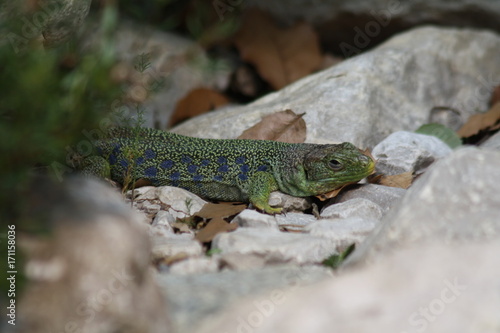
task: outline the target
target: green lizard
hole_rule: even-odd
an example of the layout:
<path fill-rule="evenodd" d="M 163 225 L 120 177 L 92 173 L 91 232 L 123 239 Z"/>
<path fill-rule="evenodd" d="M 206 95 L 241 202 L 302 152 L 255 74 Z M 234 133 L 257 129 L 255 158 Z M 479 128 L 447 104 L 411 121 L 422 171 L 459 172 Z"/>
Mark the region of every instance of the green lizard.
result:
<path fill-rule="evenodd" d="M 282 209 L 271 207 L 268 203 L 270 192 L 277 190 L 295 196 L 302 197 L 322 194 L 336 189 L 346 184 L 356 182 L 373 173 L 375 162 L 353 145 L 349 143 L 321 145 L 315 144 L 295 144 L 262 140 L 242 140 L 204 139 L 189 137 L 152 129 L 139 129 L 137 133 L 130 129 L 117 128 L 110 130 L 108 137 L 95 141 L 95 153 L 83 161 L 81 168 L 84 173 L 107 178 L 123 183 L 127 173 L 132 176 L 132 180 L 145 179 L 155 186 L 169 185 L 183 188 L 210 200 L 249 202 L 258 209 L 270 214 L 281 213 Z"/>

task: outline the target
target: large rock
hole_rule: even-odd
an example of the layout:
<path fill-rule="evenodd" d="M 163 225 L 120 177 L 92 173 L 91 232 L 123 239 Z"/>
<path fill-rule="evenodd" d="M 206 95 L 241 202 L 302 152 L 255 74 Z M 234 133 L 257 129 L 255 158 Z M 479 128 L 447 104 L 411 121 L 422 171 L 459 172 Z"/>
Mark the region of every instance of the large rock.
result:
<path fill-rule="evenodd" d="M 500 237 L 500 191 L 495 180 L 500 178 L 500 152 L 475 148 L 462 148 L 436 163 L 420 178 L 416 181 L 396 207 L 388 213 L 375 232 L 367 238 L 361 247 L 348 259 L 347 263 L 371 261 L 383 257 L 387 252 L 396 251 L 402 244 L 419 243 L 429 239 L 437 239 L 442 242 L 449 243 L 453 242 L 485 240 L 494 237 Z"/>
<path fill-rule="evenodd" d="M 500 240 L 476 244 L 461 244 L 450 247 L 440 241 L 401 249 L 387 257 L 377 265 L 369 265 L 357 270 L 347 271 L 335 278 L 307 287 L 284 293 L 285 297 L 277 299 L 271 296 L 250 298 L 235 305 L 229 310 L 200 323 L 195 333 L 234 332 L 273 333 L 278 332 L 294 333 L 355 332 L 359 333 L 378 332 L 398 332 L 403 333 L 424 332 L 498 332 L 500 328 L 498 281 L 500 270 L 498 263 L 498 254 L 500 250 Z"/>
<path fill-rule="evenodd" d="M 478 110 L 486 109 L 492 88 L 500 76 L 500 58 L 497 53 L 500 48 L 500 36 L 484 31 L 449 29 L 430 27 L 422 27 L 396 36 L 375 49 L 360 56 L 349 59 L 333 67 L 302 79 L 277 92 L 268 95 L 246 106 L 230 107 L 195 118 L 173 129 L 177 133 L 200 137 L 221 138 L 235 138 L 245 129 L 260 121 L 262 116 L 285 109 L 291 109 L 298 113 L 306 112 L 304 118 L 308 126 L 307 141 L 317 143 L 349 141 L 361 147 L 373 146 L 391 133 L 400 130 L 414 130 L 429 120 L 431 109 L 437 105 L 447 105 L 461 111 L 462 122 Z"/>
<path fill-rule="evenodd" d="M 480 145 L 484 148 L 500 150 L 500 132 L 498 132 L 495 134 L 486 141 Z"/>

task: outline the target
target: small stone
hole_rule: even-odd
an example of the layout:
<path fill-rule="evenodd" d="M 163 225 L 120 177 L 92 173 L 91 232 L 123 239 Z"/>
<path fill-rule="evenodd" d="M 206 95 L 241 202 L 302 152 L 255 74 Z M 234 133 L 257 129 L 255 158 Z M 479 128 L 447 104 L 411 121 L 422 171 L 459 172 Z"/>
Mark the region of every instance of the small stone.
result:
<path fill-rule="evenodd" d="M 259 255 L 253 254 L 230 253 L 226 253 L 221 255 L 221 264 L 223 268 L 226 267 L 230 269 L 239 271 L 243 270 L 258 269 L 264 267 L 266 262 L 265 258 Z"/>
<path fill-rule="evenodd" d="M 336 203 L 340 203 L 348 201 L 356 198 L 360 198 L 367 199 L 377 204 L 381 208 L 384 215 L 393 207 L 406 192 L 407 190 L 399 188 L 380 185 L 374 184 L 366 184 L 364 185 L 357 185 L 357 187 L 350 190 L 341 192 L 334 200 Z"/>
<path fill-rule="evenodd" d="M 153 228 L 154 227 L 160 227 L 171 232 L 173 232 L 172 224 L 175 223 L 175 218 L 169 212 L 165 211 L 159 211 L 156 215 L 152 223 Z"/>
<path fill-rule="evenodd" d="M 352 218 L 320 220 L 310 224 L 304 228 L 304 231 L 312 235 L 327 238 L 334 242 L 339 252 L 342 252 L 352 244 L 359 246 L 372 231 L 379 222 L 374 219 L 365 219 L 357 217 L 350 217 Z"/>
<path fill-rule="evenodd" d="M 189 256 L 201 256 L 203 252 L 202 246 L 199 242 L 195 240 L 192 234 L 171 234 L 167 233 L 159 234 L 157 229 L 156 232 L 153 236 L 153 246 L 152 253 L 153 259 L 157 260 L 160 259 L 183 253 Z"/>
<path fill-rule="evenodd" d="M 290 233 L 280 232 L 272 229 L 254 228 L 241 228 L 229 233 L 218 234 L 212 242 L 212 246 L 222 250 L 222 254 L 230 253 L 251 254 L 262 256 L 269 263 L 285 263 L 290 262 L 302 265 L 305 264 L 318 264 L 331 255 L 338 254 L 334 244 L 328 239 L 301 233 Z"/>
<path fill-rule="evenodd" d="M 372 152 L 377 161 L 376 170 L 382 174 L 391 175 L 400 174 L 406 172 L 412 172 L 414 173 L 422 171 L 435 161 L 451 153 L 451 148 L 438 138 L 432 136 L 403 131 L 399 131 L 392 134 L 375 146 Z"/>
<path fill-rule="evenodd" d="M 269 205 L 273 207 L 283 207 L 285 212 L 292 212 L 296 211 L 298 212 L 302 212 L 310 208 L 312 202 L 310 198 L 305 198 L 292 196 L 278 191 L 276 191 L 271 193 L 269 200 Z"/>
<path fill-rule="evenodd" d="M 370 200 L 362 198 L 355 198 L 350 200 L 340 203 L 327 206 L 322 209 L 321 214 L 321 218 L 343 218 L 358 217 L 366 219 L 370 219 L 379 220 L 382 218 L 383 212 L 382 208 L 377 204 Z"/>
<path fill-rule="evenodd" d="M 169 207 L 168 212 L 172 214 L 176 219 L 191 216 L 195 213 L 199 211 L 207 202 L 202 199 L 196 195 L 186 190 L 180 188 L 168 186 L 162 186 L 158 188 L 158 197 L 161 202 Z"/>
<path fill-rule="evenodd" d="M 276 220 L 280 228 L 288 230 L 302 231 L 304 227 L 308 225 L 317 221 L 317 219 L 313 215 L 301 213 L 285 213 L 287 214 L 276 215 Z"/>
<path fill-rule="evenodd" d="M 168 271 L 170 274 L 181 275 L 188 275 L 206 273 L 213 273 L 219 271 L 219 261 L 212 257 L 191 257 L 184 260 L 173 263 L 170 267 Z"/>
<path fill-rule="evenodd" d="M 145 201 L 142 206 L 142 210 L 147 214 L 155 215 L 160 211 L 161 207 L 161 205 L 156 203 L 148 202 L 150 201 Z"/>
<path fill-rule="evenodd" d="M 159 188 L 151 186 L 143 186 L 145 187 L 135 188 L 137 189 L 127 191 L 126 196 L 129 200 L 133 197 L 135 201 L 139 200 L 151 200 L 158 199 L 158 194 L 159 196 L 158 190 Z"/>
<path fill-rule="evenodd" d="M 232 222 L 237 224 L 241 227 L 260 228 L 272 228 L 278 230 L 278 225 L 275 217 L 267 214 L 260 213 L 254 210 L 249 209 L 245 209 L 239 214 L 234 218 Z"/>

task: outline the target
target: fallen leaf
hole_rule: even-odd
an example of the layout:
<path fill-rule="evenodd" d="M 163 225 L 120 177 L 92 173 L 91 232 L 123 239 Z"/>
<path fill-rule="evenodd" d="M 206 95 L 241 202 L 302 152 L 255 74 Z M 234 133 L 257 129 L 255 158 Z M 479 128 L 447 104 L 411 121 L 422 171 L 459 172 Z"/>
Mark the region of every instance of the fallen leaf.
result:
<path fill-rule="evenodd" d="M 490 110 L 484 113 L 477 114 L 470 116 L 466 123 L 457 131 L 458 135 L 463 138 L 467 138 L 477 134 L 481 131 L 486 130 L 494 130 L 500 128 L 498 123 L 500 120 L 500 103 L 497 103 L 491 107 Z"/>
<path fill-rule="evenodd" d="M 230 102 L 228 98 L 214 90 L 206 88 L 198 88 L 192 90 L 183 98 L 179 100 L 169 122 L 169 127 L 179 123 L 187 119 L 207 112 L 213 110 Z"/>
<path fill-rule="evenodd" d="M 452 149 L 456 148 L 462 145 L 462 141 L 455 131 L 441 124 L 435 123 L 431 123 L 429 124 L 425 124 L 419 127 L 414 133 L 423 134 L 436 137 L 448 145 Z"/>
<path fill-rule="evenodd" d="M 323 201 L 336 197 L 340 192 L 342 190 L 347 186 L 352 184 L 355 183 L 355 182 L 351 183 L 346 184 L 339 188 L 326 193 L 321 194 L 316 196 L 318 198 L 322 201 Z"/>
<path fill-rule="evenodd" d="M 500 103 L 500 85 L 494 88 L 492 96 L 490 101 L 490 105 L 492 106 L 498 103 Z"/>
<path fill-rule="evenodd" d="M 376 165 L 377 161 L 373 155 L 372 155 L 370 150 L 367 148 L 364 150 L 359 149 L 360 152 L 366 156 L 367 156 L 373 161 Z M 375 173 L 375 169 L 374 171 L 370 174 L 374 174 Z"/>
<path fill-rule="evenodd" d="M 167 257 L 162 258 L 162 262 L 161 263 L 168 266 L 181 261 L 185 260 L 189 258 L 189 254 L 185 252 L 180 252 Z"/>
<path fill-rule="evenodd" d="M 304 143 L 306 136 L 306 124 L 302 117 L 303 117 L 304 113 L 297 115 L 291 110 L 285 110 L 264 117 L 260 122 L 243 132 L 238 138 L 243 139 L 271 140 L 276 141 L 292 143 Z"/>
<path fill-rule="evenodd" d="M 413 172 L 405 172 L 405 173 L 394 175 L 381 175 L 379 174 L 368 178 L 369 183 L 382 185 L 386 186 L 399 188 L 406 189 L 410 187 L 414 179 Z"/>
<path fill-rule="evenodd" d="M 142 178 L 141 178 L 137 180 L 136 181 L 134 184 L 134 188 L 138 188 L 146 186 L 151 186 L 152 184 L 153 183 L 149 180 Z"/>
<path fill-rule="evenodd" d="M 223 203 L 221 204 L 207 203 L 196 213 L 194 215 L 205 219 L 218 218 L 224 218 L 236 215 L 248 207 L 246 204 L 237 204 Z"/>
<path fill-rule="evenodd" d="M 233 42 L 240 52 L 242 59 L 254 65 L 261 76 L 275 89 L 279 89 L 307 75 L 316 70 L 321 66 L 323 59 L 320 48 L 318 36 L 311 26 L 306 23 L 298 23 L 288 28 L 277 27 L 269 15 L 257 9 L 249 9 L 245 14 L 240 28 L 233 38 Z"/>
<path fill-rule="evenodd" d="M 179 222 L 175 222 L 174 224 L 173 222 L 172 228 L 176 229 L 181 233 L 190 233 L 191 231 L 189 227 L 186 223 Z"/>
<path fill-rule="evenodd" d="M 321 66 L 320 64 L 319 70 L 323 70 L 334 66 L 343 61 L 344 60 L 343 58 L 334 56 L 330 54 L 325 54 L 322 59 Z"/>
<path fill-rule="evenodd" d="M 202 243 L 210 242 L 218 233 L 227 232 L 237 229 L 238 225 L 234 223 L 229 223 L 221 218 L 214 218 L 202 229 L 197 232 L 195 236 L 195 239 Z"/>

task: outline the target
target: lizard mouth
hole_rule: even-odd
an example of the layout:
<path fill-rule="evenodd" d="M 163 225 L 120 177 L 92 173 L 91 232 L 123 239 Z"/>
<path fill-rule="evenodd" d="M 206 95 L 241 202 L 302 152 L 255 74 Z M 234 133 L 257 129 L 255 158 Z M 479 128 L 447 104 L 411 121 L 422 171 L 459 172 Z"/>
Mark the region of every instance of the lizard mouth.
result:
<path fill-rule="evenodd" d="M 334 190 L 343 186 L 350 183 L 355 183 L 372 174 L 375 172 L 375 168 L 376 162 L 371 158 L 366 159 L 365 154 L 363 159 L 366 163 L 365 167 L 354 171 L 350 170 L 330 178 L 324 179 L 319 181 L 328 187 L 328 191 Z"/>

